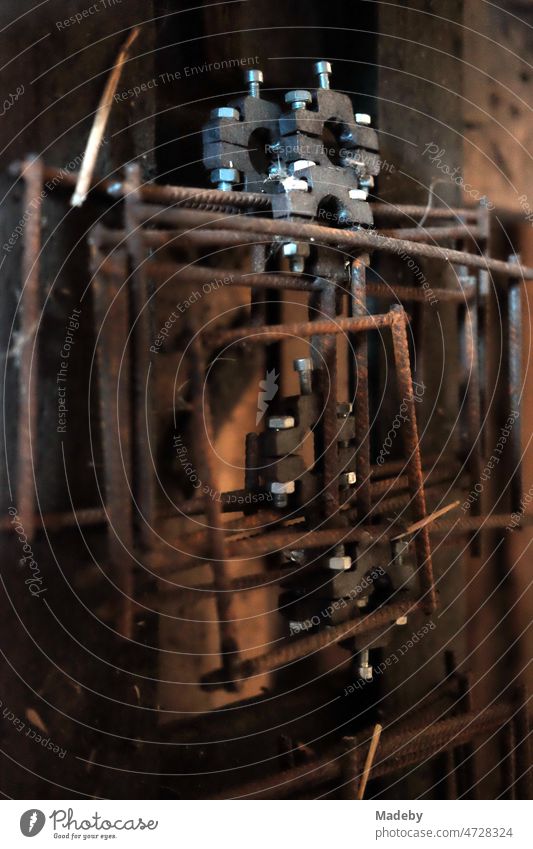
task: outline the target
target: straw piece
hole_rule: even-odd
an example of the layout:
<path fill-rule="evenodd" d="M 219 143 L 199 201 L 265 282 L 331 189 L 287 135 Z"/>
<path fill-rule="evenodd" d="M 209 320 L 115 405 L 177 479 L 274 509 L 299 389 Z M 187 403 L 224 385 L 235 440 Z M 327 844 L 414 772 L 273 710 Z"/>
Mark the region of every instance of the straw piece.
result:
<path fill-rule="evenodd" d="M 75 189 L 70 202 L 72 207 L 80 207 L 86 199 L 92 180 L 98 153 L 105 130 L 116 90 L 121 74 L 123 66 L 127 60 L 130 49 L 140 32 L 140 27 L 135 27 L 130 33 L 119 53 L 115 64 L 109 76 L 95 115 L 79 173 Z"/>

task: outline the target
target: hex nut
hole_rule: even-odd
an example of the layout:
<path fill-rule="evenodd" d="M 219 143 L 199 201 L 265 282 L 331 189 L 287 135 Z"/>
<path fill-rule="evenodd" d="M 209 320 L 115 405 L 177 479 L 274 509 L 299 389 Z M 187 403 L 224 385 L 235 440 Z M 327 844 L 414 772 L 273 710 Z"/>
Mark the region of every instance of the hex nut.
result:
<path fill-rule="evenodd" d="M 210 116 L 212 120 L 221 119 L 223 118 L 238 121 L 240 120 L 240 115 L 238 110 L 234 108 L 230 107 L 219 107 L 211 110 Z"/>
<path fill-rule="evenodd" d="M 312 94 L 307 90 L 293 90 L 286 93 L 284 99 L 286 103 L 294 109 L 305 108 L 306 104 L 312 103 Z"/>
<path fill-rule="evenodd" d="M 300 256 L 307 257 L 310 255 L 310 247 L 308 243 L 302 242 L 287 242 L 282 247 L 282 254 L 286 257 Z"/>
<path fill-rule="evenodd" d="M 295 428 L 295 421 L 294 417 L 290 416 L 272 416 L 268 418 L 268 427 L 271 429 L 281 430 Z"/>
<path fill-rule="evenodd" d="M 333 570 L 340 571 L 348 571 L 351 567 L 352 562 L 350 556 L 336 556 L 328 559 L 328 567 Z"/>
<path fill-rule="evenodd" d="M 212 183 L 237 183 L 240 178 L 239 172 L 233 168 L 217 168 L 212 171 L 210 177 Z"/>
<path fill-rule="evenodd" d="M 350 191 L 348 193 L 351 200 L 357 200 L 366 201 L 368 197 L 368 192 L 363 189 L 354 189 L 356 188 L 348 190 Z"/>
<path fill-rule="evenodd" d="M 269 484 L 269 491 L 274 495 L 284 495 L 293 494 L 295 491 L 295 481 L 281 482 L 274 481 Z"/>
<path fill-rule="evenodd" d="M 341 474 L 340 479 L 340 484 L 345 487 L 352 486 L 356 484 L 356 473 L 352 471 L 350 472 L 346 472 Z"/>

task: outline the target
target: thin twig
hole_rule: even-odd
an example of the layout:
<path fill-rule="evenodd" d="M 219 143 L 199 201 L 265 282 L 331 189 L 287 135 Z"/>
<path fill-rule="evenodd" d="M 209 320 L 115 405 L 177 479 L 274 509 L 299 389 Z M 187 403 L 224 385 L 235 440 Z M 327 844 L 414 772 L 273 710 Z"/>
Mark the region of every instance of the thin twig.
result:
<path fill-rule="evenodd" d="M 376 724 L 373 732 L 362 775 L 357 794 L 357 799 L 362 800 L 363 799 L 373 762 L 380 739 L 382 728 L 381 724 Z"/>
<path fill-rule="evenodd" d="M 91 184 L 98 153 L 105 130 L 116 90 L 124 65 L 128 57 L 129 51 L 140 32 L 140 27 L 135 27 L 128 36 L 118 55 L 117 60 L 110 74 L 96 112 L 79 173 L 74 193 L 70 202 L 72 207 L 80 207 L 85 200 Z"/>
<path fill-rule="evenodd" d="M 412 524 L 402 533 L 392 538 L 392 541 L 396 541 L 405 537 L 423 528 L 427 525 L 432 523 L 447 513 L 454 509 L 460 504 L 460 500 L 458 500 L 440 509 L 418 521 Z"/>

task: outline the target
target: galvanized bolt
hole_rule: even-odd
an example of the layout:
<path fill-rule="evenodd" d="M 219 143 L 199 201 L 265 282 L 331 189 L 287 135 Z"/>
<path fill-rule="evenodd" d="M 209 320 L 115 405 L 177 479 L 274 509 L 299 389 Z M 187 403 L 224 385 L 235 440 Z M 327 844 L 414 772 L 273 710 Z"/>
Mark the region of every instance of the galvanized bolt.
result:
<path fill-rule="evenodd" d="M 339 481 L 339 485 L 343 488 L 347 488 L 356 484 L 356 473 L 352 471 L 350 472 L 345 472 L 340 475 Z"/>
<path fill-rule="evenodd" d="M 367 113 L 356 113 L 354 115 L 356 123 L 367 126 L 371 125 L 371 116 Z"/>
<path fill-rule="evenodd" d="M 245 73 L 245 79 L 249 86 L 249 96 L 257 98 L 260 96 L 260 85 L 263 81 L 263 74 L 261 70 L 255 69 L 253 70 L 247 70 Z"/>
<path fill-rule="evenodd" d="M 210 116 L 212 120 L 221 119 L 223 118 L 238 121 L 240 120 L 240 115 L 237 109 L 230 107 L 219 107 L 211 110 Z"/>
<path fill-rule="evenodd" d="M 359 652 L 358 659 L 358 673 L 361 679 L 365 681 L 371 681 L 373 677 L 373 669 L 370 663 L 369 649 L 364 649 Z"/>
<path fill-rule="evenodd" d="M 290 266 L 292 272 L 301 273 L 304 271 L 305 263 L 305 259 L 310 255 L 310 248 L 308 243 L 302 242 L 287 242 L 282 247 L 282 254 L 290 260 Z"/>
<path fill-rule="evenodd" d="M 293 90 L 286 93 L 284 99 L 286 103 L 290 105 L 293 111 L 296 111 L 307 108 L 307 104 L 312 103 L 312 97 L 311 92 L 304 90 Z"/>
<path fill-rule="evenodd" d="M 312 395 L 312 381 L 313 363 L 311 358 L 298 358 L 293 361 L 293 369 L 298 372 L 300 385 L 300 391 L 301 395 Z"/>
<path fill-rule="evenodd" d="M 213 170 L 210 176 L 211 182 L 217 184 L 217 188 L 222 191 L 229 191 L 233 189 L 234 184 L 239 182 L 240 178 L 239 172 L 233 168 L 219 168 Z"/>
<path fill-rule="evenodd" d="M 318 79 L 318 87 L 321 89 L 329 89 L 330 87 L 329 75 L 331 74 L 332 70 L 331 64 L 327 61 L 324 60 L 314 63 L 314 72 Z"/>
<path fill-rule="evenodd" d="M 271 482 L 268 488 L 270 492 L 274 497 L 274 506 L 280 509 L 285 508 L 288 504 L 288 495 L 293 494 L 295 490 L 295 481 L 289 481 L 287 482 Z"/>
<path fill-rule="evenodd" d="M 294 417 L 290 416 L 272 416 L 268 418 L 268 426 L 270 429 L 281 430 L 293 428 L 295 427 L 295 421 Z"/>

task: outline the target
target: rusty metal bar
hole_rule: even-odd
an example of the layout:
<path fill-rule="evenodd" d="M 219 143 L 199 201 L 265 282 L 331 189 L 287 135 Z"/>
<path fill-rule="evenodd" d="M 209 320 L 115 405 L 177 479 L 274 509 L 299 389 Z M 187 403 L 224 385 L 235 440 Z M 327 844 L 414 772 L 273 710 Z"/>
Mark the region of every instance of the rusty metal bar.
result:
<path fill-rule="evenodd" d="M 215 474 L 212 458 L 212 424 L 208 392 L 205 386 L 206 372 L 206 360 L 201 340 L 197 332 L 191 345 L 192 359 L 192 389 L 196 402 L 193 406 L 193 415 L 198 451 L 195 457 L 205 493 L 204 502 L 207 525 L 206 531 L 213 560 L 213 574 L 216 591 L 216 602 L 219 625 L 221 658 L 226 681 L 226 687 L 231 690 L 238 688 L 239 649 L 231 586 L 231 576 L 228 566 L 221 507 L 217 499 L 212 497 L 212 492 L 217 490 L 210 485 L 215 481 Z"/>
<path fill-rule="evenodd" d="M 370 512 L 371 504 L 370 479 L 370 436 L 368 346 L 368 341 L 365 334 L 354 337 L 356 381 L 355 394 L 355 422 L 357 447 L 356 464 L 357 488 L 356 492 L 358 516 L 362 518 Z M 363 255 L 351 264 L 351 296 L 350 300 L 352 317 L 357 318 L 364 317 L 368 312 L 366 302 L 366 268 L 369 263 L 369 255 Z"/>
<path fill-rule="evenodd" d="M 223 207 L 232 206 L 249 209 L 270 210 L 271 200 L 269 196 L 261 193 L 239 192 L 230 192 L 211 189 L 144 183 L 141 188 L 143 201 L 166 204 L 189 203 L 203 204 Z M 420 205 L 389 205 L 381 202 L 369 203 L 375 216 L 382 218 L 402 218 L 449 219 L 477 220 L 479 207 L 465 208 L 427 208 Z M 59 184 L 69 188 L 77 184 L 78 172 L 46 165 L 43 170 L 43 181 L 59 180 Z M 124 197 L 125 187 L 123 181 L 112 178 L 100 180 L 96 178 L 91 181 L 92 190 L 103 191 L 115 198 Z M 15 162 L 10 166 L 10 172 L 13 176 L 23 174 L 26 164 Z"/>
<path fill-rule="evenodd" d="M 424 725 L 405 731 L 383 731 L 378 752 L 370 774 L 370 780 L 396 773 L 410 766 L 428 759 L 443 751 L 473 740 L 480 735 L 492 733 L 508 722 L 514 711 L 513 705 L 504 703 L 488 708 L 482 712 L 474 712 Z M 294 768 L 237 786 L 214 798 L 287 798 L 318 786 L 349 777 L 355 781 L 360 776 L 371 731 L 367 730 L 353 738 L 353 747 L 349 751 L 349 739 L 320 758 Z"/>
<path fill-rule="evenodd" d="M 314 240 L 318 245 L 331 245 L 344 248 L 351 253 L 359 253 L 365 249 L 374 249 L 398 255 L 409 255 L 413 257 L 425 257 L 474 268 L 483 268 L 498 274 L 518 276 L 524 279 L 533 279 L 533 269 L 524 266 L 452 249 L 383 236 L 370 230 L 366 231 L 341 230 L 308 223 L 252 217 L 244 215 L 231 216 L 220 212 L 215 219 L 212 214 L 190 209 L 172 209 L 139 205 L 138 213 L 141 220 L 172 226 L 183 225 L 190 227 L 189 236 L 194 232 L 194 228 L 204 226 L 214 230 L 229 230 L 256 235 L 261 241 L 266 236 L 272 236 L 273 241 L 286 238 Z"/>
<path fill-rule="evenodd" d="M 149 545 L 155 518 L 155 478 L 152 472 L 152 465 L 148 460 L 153 449 L 153 411 L 150 392 L 147 388 L 151 377 L 152 364 L 150 350 L 152 335 L 150 307 L 146 270 L 146 252 L 136 212 L 140 195 L 141 179 L 140 167 L 136 162 L 126 166 L 125 195 L 126 248 L 130 259 L 130 286 L 133 315 L 133 353 L 134 365 L 132 369 L 133 399 L 135 471 L 134 486 L 136 507 L 139 514 L 138 521 L 139 536 L 145 547 Z"/>
<path fill-rule="evenodd" d="M 400 397 L 407 407 L 407 417 L 404 430 L 405 448 L 408 458 L 407 464 L 414 519 L 418 521 L 426 517 L 426 510 L 417 422 L 407 334 L 407 318 L 402 306 L 394 305 L 391 311 L 393 316 L 392 331 L 396 371 Z M 434 584 L 428 528 L 424 527 L 416 533 L 415 540 L 418 567 L 420 571 L 420 581 L 422 588 L 422 598 L 426 612 L 430 613 L 436 609 L 436 596 Z"/>
<path fill-rule="evenodd" d="M 209 339 L 210 348 L 219 347 L 236 342 L 241 342 L 247 344 L 268 344 L 281 341 L 286 341 L 289 336 L 306 336 L 334 334 L 349 332 L 356 333 L 379 329 L 391 326 L 393 319 L 392 314 L 388 313 L 358 318 L 338 318 L 332 321 L 324 320 L 258 327 L 246 327 L 220 331 L 211 335 Z"/>
<path fill-rule="evenodd" d="M 281 646 L 252 659 L 241 662 L 235 671 L 243 680 L 255 676 L 287 666 L 306 656 L 350 637 L 356 637 L 382 627 L 393 625 L 399 618 L 415 612 L 418 608 L 417 602 L 405 601 L 387 605 L 363 617 L 321 630 L 308 636 L 286 642 Z M 223 684 L 224 670 L 217 669 L 203 677 L 203 685 L 214 686 Z"/>
<path fill-rule="evenodd" d="M 34 479 L 34 467 L 37 463 L 38 450 L 37 437 L 38 407 L 38 377 L 39 365 L 37 329 L 40 318 L 40 293 L 39 289 L 40 275 L 42 186 L 43 164 L 37 157 L 27 159 L 24 164 L 24 174 L 25 184 L 23 201 L 27 219 L 25 229 L 22 262 L 22 290 L 20 300 L 20 317 L 19 332 L 21 347 L 19 370 L 19 382 L 16 479 L 16 500 L 20 522 L 28 539 L 32 540 L 35 528 L 36 485 Z"/>
<path fill-rule="evenodd" d="M 118 631 L 129 640 L 133 635 L 133 603 L 134 583 L 130 554 L 133 548 L 133 522 L 130 489 L 132 485 L 131 448 L 130 362 L 127 342 L 130 318 L 127 288 L 124 283 L 126 276 L 126 263 L 123 255 L 123 273 L 116 276 L 100 275 L 99 270 L 100 255 L 96 243 L 91 248 L 92 281 L 95 321 L 98 335 L 97 352 L 99 387 L 99 399 L 102 426 L 101 431 L 104 458 L 105 508 L 108 519 L 108 535 L 109 557 L 115 584 L 121 595 Z"/>
<path fill-rule="evenodd" d="M 476 240 L 482 233 L 480 229 L 474 225 L 470 227 L 464 224 L 460 225 L 436 227 L 407 228 L 385 229 L 380 230 L 380 234 L 384 236 L 402 239 L 407 239 L 417 242 L 432 242 L 436 240 L 444 240 L 462 238 L 468 237 Z"/>

